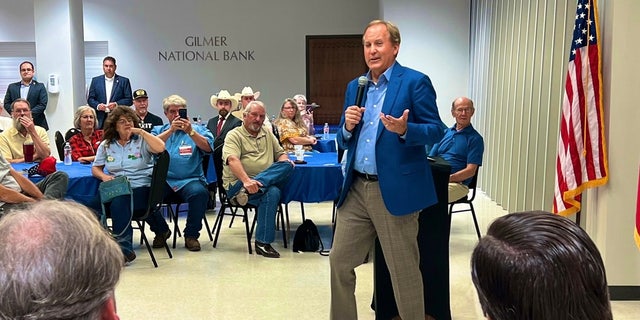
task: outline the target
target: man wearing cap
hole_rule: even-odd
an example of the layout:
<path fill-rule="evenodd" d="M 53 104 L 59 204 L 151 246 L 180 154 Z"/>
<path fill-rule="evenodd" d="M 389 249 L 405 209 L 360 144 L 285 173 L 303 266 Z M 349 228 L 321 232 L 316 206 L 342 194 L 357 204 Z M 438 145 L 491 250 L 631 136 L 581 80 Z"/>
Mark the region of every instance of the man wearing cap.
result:
<path fill-rule="evenodd" d="M 140 128 L 148 132 L 151 132 L 151 129 L 155 126 L 164 124 L 161 118 L 149 112 L 148 111 L 148 97 L 146 89 L 138 89 L 133 92 L 133 104 L 136 113 L 140 119 Z"/>
<path fill-rule="evenodd" d="M 50 155 L 49 138 L 45 129 L 36 125 L 33 120 L 29 102 L 25 99 L 19 98 L 13 102 L 11 107 L 12 111 L 11 115 L 13 120 L 13 127 L 6 130 L 0 133 L 0 152 L 7 161 L 14 163 L 25 162 L 24 158 L 23 147 L 24 143 L 32 143 L 34 146 L 34 151 L 33 160 L 42 160 Z"/>
<path fill-rule="evenodd" d="M 107 113 L 114 109 L 119 105 L 124 105 L 128 106 L 132 105 L 132 92 L 129 79 L 115 73 L 117 67 L 115 58 L 108 56 L 103 59 L 103 68 L 104 74 L 93 78 L 91 82 L 87 101 L 89 106 L 96 109 L 98 124 L 98 128 L 102 129 Z"/>
<path fill-rule="evenodd" d="M 222 90 L 216 95 L 212 95 L 210 101 L 212 107 L 218 110 L 218 116 L 212 118 L 207 122 L 207 127 L 213 135 L 214 141 L 213 159 L 218 183 L 217 182 L 218 187 L 222 187 L 222 172 L 223 168 L 222 161 L 222 146 L 227 133 L 231 130 L 242 125 L 242 120 L 232 115 L 230 110 L 236 110 L 238 104 L 238 100 L 235 96 L 231 96 L 227 90 Z"/>
<path fill-rule="evenodd" d="M 16 171 L 0 153 L 0 217 L 9 210 L 27 202 L 32 202 L 46 198 L 55 199 L 63 199 L 67 190 L 68 180 L 68 176 L 65 172 L 57 171 L 47 175 L 44 179 L 35 184 L 32 182 L 20 172 Z"/>
<path fill-rule="evenodd" d="M 189 119 L 180 117 L 180 109 L 187 109 L 187 101 L 179 95 L 171 95 L 162 101 L 165 115 L 168 119 L 168 123 L 161 126 L 154 127 L 151 133 L 157 136 L 165 142 L 165 147 L 171 157 L 167 179 L 166 191 L 176 193 L 183 201 L 188 203 L 188 213 L 186 225 L 184 230 L 185 246 L 189 251 L 200 251 L 201 249 L 198 239 L 210 196 L 202 167 L 203 157 L 213 151 L 213 136 L 208 129 L 200 125 L 191 125 Z"/>

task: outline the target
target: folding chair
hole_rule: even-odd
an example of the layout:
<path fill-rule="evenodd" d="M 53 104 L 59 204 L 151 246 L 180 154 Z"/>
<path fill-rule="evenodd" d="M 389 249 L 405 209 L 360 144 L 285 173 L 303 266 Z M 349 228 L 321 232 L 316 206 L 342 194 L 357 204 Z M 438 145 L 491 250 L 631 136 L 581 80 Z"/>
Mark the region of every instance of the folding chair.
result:
<path fill-rule="evenodd" d="M 141 234 L 141 241 L 145 244 L 153 263 L 156 268 L 158 267 L 152 248 L 150 245 L 145 233 L 145 221 L 147 217 L 161 209 L 163 200 L 164 190 L 170 159 L 168 152 L 166 150 L 158 155 L 156 162 L 153 168 L 151 182 L 151 186 L 148 205 L 145 211 L 138 210 L 133 212 L 132 221 L 135 221 Z M 165 241 L 165 248 L 168 254 L 169 258 L 172 258 L 172 254 L 168 246 Z"/>
<path fill-rule="evenodd" d="M 479 171 L 479 166 L 469 185 L 469 194 L 455 201 L 449 203 L 449 216 L 451 217 L 452 213 L 470 211 L 472 214 L 476 232 L 479 240 L 481 238 L 481 234 L 479 228 L 473 204 L 473 200 L 475 199 L 476 193 L 476 188 Z M 453 210 L 454 205 L 465 204 L 470 207 L 466 209 Z"/>

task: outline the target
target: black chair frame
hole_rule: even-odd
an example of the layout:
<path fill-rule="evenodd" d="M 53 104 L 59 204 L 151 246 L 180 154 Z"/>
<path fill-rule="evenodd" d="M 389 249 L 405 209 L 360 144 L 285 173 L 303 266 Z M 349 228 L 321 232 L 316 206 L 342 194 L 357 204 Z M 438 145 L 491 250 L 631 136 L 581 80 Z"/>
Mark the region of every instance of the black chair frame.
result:
<path fill-rule="evenodd" d="M 449 216 L 451 220 L 451 214 L 455 213 L 469 211 L 471 212 L 476 232 L 478 239 L 480 239 L 481 235 L 478 224 L 473 203 L 476 196 L 476 189 L 479 171 L 479 167 L 478 167 L 469 185 L 469 194 L 453 202 L 449 203 Z M 469 208 L 463 209 L 454 210 L 454 205 L 467 204 Z"/>
<path fill-rule="evenodd" d="M 134 211 L 133 214 L 132 221 L 135 221 L 141 234 L 141 241 L 145 245 L 155 267 L 158 267 L 152 248 L 145 233 L 145 221 L 148 217 L 161 209 L 163 201 L 164 191 L 164 185 L 166 180 L 170 159 L 168 152 L 166 150 L 158 155 L 156 162 L 153 168 L 151 182 L 151 186 L 148 205 L 145 211 Z M 168 254 L 169 258 L 172 258 L 172 253 L 165 241 L 164 246 Z"/>

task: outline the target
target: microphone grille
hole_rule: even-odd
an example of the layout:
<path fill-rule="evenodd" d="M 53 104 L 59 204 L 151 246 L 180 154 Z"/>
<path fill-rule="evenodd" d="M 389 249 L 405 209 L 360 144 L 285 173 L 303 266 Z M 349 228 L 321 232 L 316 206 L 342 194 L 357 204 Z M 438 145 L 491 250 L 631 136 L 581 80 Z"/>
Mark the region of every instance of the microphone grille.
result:
<path fill-rule="evenodd" d="M 366 86 L 368 82 L 368 81 L 367 77 L 363 76 L 360 76 L 358 79 L 358 85 L 361 86 Z"/>

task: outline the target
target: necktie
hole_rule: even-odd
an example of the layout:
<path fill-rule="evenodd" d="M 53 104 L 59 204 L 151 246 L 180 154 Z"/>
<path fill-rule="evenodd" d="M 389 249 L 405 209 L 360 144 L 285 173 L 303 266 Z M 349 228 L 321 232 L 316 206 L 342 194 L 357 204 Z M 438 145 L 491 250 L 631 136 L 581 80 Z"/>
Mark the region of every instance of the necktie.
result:
<path fill-rule="evenodd" d="M 224 117 L 222 116 L 220 116 L 219 119 L 219 121 L 217 125 L 216 133 L 216 137 L 220 136 L 221 129 L 224 121 Z"/>

